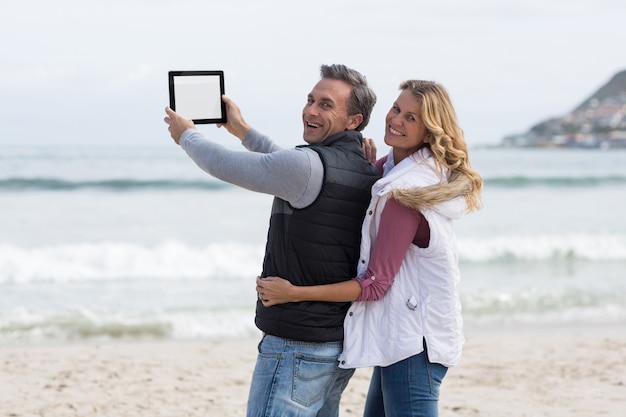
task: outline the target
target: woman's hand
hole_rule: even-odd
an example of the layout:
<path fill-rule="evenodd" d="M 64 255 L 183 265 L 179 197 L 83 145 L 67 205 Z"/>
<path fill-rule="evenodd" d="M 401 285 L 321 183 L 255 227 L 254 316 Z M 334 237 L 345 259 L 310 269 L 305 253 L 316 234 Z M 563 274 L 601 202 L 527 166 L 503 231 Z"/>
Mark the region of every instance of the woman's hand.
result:
<path fill-rule="evenodd" d="M 364 136 L 362 144 L 362 148 L 365 158 L 371 163 L 376 163 L 377 151 L 376 145 L 374 139 L 370 138 L 365 138 Z"/>
<path fill-rule="evenodd" d="M 295 297 L 295 292 L 297 291 L 297 287 L 293 285 L 288 281 L 279 277 L 270 276 L 265 278 L 257 277 L 256 284 L 256 289 L 259 300 L 261 300 L 262 304 L 267 307 L 279 304 L 298 301 Z"/>

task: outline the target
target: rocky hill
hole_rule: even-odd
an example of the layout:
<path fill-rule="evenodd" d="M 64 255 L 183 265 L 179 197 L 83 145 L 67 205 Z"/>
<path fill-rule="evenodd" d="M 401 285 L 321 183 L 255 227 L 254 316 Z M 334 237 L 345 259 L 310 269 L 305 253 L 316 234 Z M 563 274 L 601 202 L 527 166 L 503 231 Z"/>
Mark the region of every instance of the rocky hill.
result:
<path fill-rule="evenodd" d="M 525 134 L 506 136 L 502 142 L 503 146 L 530 147 L 564 147 L 609 148 L 626 147 L 626 69 L 615 75 L 610 81 L 585 100 L 571 112 L 562 117 L 548 119 L 534 126 Z"/>

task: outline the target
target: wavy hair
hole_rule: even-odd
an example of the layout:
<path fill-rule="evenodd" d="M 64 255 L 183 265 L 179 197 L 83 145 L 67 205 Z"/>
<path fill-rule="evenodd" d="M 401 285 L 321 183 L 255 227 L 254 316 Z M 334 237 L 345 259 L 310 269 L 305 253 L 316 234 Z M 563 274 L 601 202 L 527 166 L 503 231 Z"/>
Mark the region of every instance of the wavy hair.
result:
<path fill-rule="evenodd" d="M 462 130 L 458 124 L 456 113 L 449 96 L 444 87 L 434 82 L 418 80 L 407 80 L 400 84 L 400 91 L 409 90 L 421 104 L 421 118 L 428 131 L 428 144 L 437 165 L 448 169 L 448 183 L 419 188 L 405 189 L 397 189 L 392 192 L 392 197 L 404 204 L 417 209 L 423 209 L 464 195 L 468 212 L 482 208 L 481 195 L 483 181 L 478 172 L 472 168 L 469 159 L 467 147 Z"/>

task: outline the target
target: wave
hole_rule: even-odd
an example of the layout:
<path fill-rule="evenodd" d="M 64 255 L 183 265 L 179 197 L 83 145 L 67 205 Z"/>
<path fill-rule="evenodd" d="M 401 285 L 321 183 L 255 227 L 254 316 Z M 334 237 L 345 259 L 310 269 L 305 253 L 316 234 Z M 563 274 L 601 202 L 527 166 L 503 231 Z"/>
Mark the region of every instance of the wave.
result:
<path fill-rule="evenodd" d="M 553 287 L 543 288 L 528 288 L 521 290 L 505 290 L 477 291 L 462 293 L 462 299 L 463 313 L 466 321 L 472 324 L 524 324 L 535 325 L 594 324 L 616 324 L 626 322 L 626 287 L 623 286 L 609 289 L 582 287 Z"/>
<path fill-rule="evenodd" d="M 204 180 L 186 179 L 144 179 L 128 178 L 85 180 L 76 181 L 51 177 L 42 177 L 30 178 L 15 177 L 0 179 L 0 192 L 31 191 L 74 191 L 87 190 L 120 191 L 157 190 L 161 191 L 184 190 L 218 190 L 232 187 L 227 183 L 211 179 Z M 609 176 L 570 177 L 541 177 L 519 176 L 497 177 L 484 177 L 484 183 L 486 187 L 509 188 L 526 188 L 537 187 L 560 188 L 578 188 L 605 186 L 617 186 L 626 185 L 626 176 L 611 175 Z"/>
<path fill-rule="evenodd" d="M 162 191 L 175 190 L 218 190 L 227 188 L 231 186 L 225 182 L 201 180 L 183 180 L 155 179 L 151 180 L 129 179 L 113 179 L 73 181 L 63 179 L 51 178 L 7 178 L 0 181 L 0 191 L 75 191 L 87 189 L 95 190 L 114 191 L 158 190 Z"/>
<path fill-rule="evenodd" d="M 248 309 L 198 310 L 130 311 L 111 311 L 86 307 L 62 309 L 51 311 L 45 311 L 20 308 L 4 314 L 0 314 L 0 345 L 12 343 L 58 341 L 131 339 L 172 339 L 179 340 L 239 338 L 251 337 L 259 333 L 252 320 L 254 306 L 251 302 Z"/>
<path fill-rule="evenodd" d="M 592 187 L 603 186 L 626 185 L 626 176 L 614 175 L 609 175 L 605 176 L 573 177 L 560 177 L 556 176 L 542 177 L 517 176 L 499 177 L 488 177 L 483 179 L 486 186 L 497 187 L 516 188 L 539 187 L 557 188 L 568 187 Z"/>
<path fill-rule="evenodd" d="M 156 340 L 205 340 L 246 338 L 258 336 L 259 332 L 254 325 L 254 301 L 248 299 L 246 307 L 232 308 L 183 308 L 129 309 L 127 305 L 133 302 L 125 299 L 126 307 L 82 305 L 49 309 L 17 307 L 9 311 L 0 311 L 0 345 L 15 343 L 38 343 L 51 341 L 110 340 L 129 339 Z M 462 300 L 464 321 L 467 327 L 526 325 L 537 327 L 560 325 L 600 325 L 623 324 L 626 320 L 626 294 L 624 288 L 617 291 L 591 291 L 586 288 L 575 289 L 565 288 L 556 290 L 496 291 L 462 292 Z"/>
<path fill-rule="evenodd" d="M 211 244 L 204 247 L 195 247 L 178 242 L 168 242 L 152 246 L 120 242 L 100 242 L 26 248 L 5 244 L 0 246 L 0 283 L 7 282 L 20 283 L 43 282 L 102 281 L 154 279 L 166 281 L 177 280 L 211 280 L 226 277 L 249 277 L 258 275 L 263 260 L 264 246 L 238 243 Z M 626 235 L 583 235 L 514 236 L 473 239 L 460 239 L 458 243 L 460 263 L 477 265 L 566 261 L 604 262 L 626 262 Z"/>
<path fill-rule="evenodd" d="M 129 243 L 103 242 L 27 248 L 23 248 L 10 245 L 0 245 L 0 283 L 7 282 L 14 283 L 135 280 L 152 279 L 167 281 L 172 280 L 204 280 L 257 276 L 259 272 L 264 250 L 263 245 L 231 244 L 213 244 L 201 248 L 197 248 L 175 242 L 170 242 L 148 247 Z"/>
<path fill-rule="evenodd" d="M 57 341 L 129 339 L 208 339 L 252 337 L 259 333 L 254 324 L 255 289 L 254 278 L 260 271 L 264 250 L 263 245 L 228 243 L 196 247 L 178 242 L 170 242 L 149 246 L 120 242 L 102 242 L 40 247 L 21 247 L 0 244 L 0 345 Z M 461 291 L 464 318 L 467 325 L 542 325 L 623 324 L 626 320 L 626 282 L 622 277 L 626 264 L 626 237 L 613 235 L 572 235 L 461 239 L 459 245 L 462 272 Z M 564 269 L 554 264 L 554 260 L 566 260 Z"/>
<path fill-rule="evenodd" d="M 479 239 L 459 239 L 459 258 L 461 262 L 478 263 L 556 261 L 563 260 L 572 261 L 577 260 L 597 262 L 616 261 L 621 262 L 626 261 L 626 236 L 609 234 L 603 235 L 571 234 L 573 235 L 515 236 L 494 237 Z"/>

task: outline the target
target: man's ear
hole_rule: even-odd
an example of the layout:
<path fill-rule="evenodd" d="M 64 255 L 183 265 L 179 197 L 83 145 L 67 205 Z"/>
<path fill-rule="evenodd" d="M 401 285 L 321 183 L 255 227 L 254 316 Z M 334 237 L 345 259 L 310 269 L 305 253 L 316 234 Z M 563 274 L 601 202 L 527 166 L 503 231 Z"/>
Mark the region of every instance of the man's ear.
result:
<path fill-rule="evenodd" d="M 361 114 L 357 114 L 355 115 L 349 115 L 348 118 L 348 123 L 346 131 L 347 130 L 356 130 L 356 129 L 363 121 L 363 115 Z"/>

